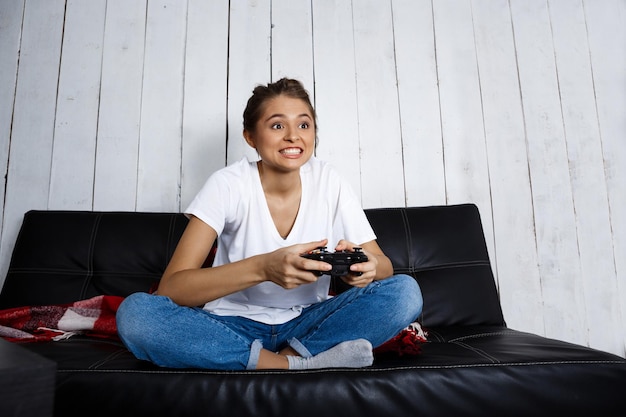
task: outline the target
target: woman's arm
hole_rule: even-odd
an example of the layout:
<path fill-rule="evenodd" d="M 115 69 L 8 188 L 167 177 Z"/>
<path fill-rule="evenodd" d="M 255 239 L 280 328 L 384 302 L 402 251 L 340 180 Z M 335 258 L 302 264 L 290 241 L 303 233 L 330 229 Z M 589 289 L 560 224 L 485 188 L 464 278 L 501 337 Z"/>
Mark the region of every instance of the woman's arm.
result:
<path fill-rule="evenodd" d="M 217 237 L 216 230 L 194 216 L 192 216 L 161 279 L 157 291 L 159 295 L 167 296 L 180 305 L 197 306 L 234 292 L 262 282 L 261 276 L 255 272 L 259 268 L 254 264 L 259 260 L 253 258 L 221 268 L 201 268 L 207 257 Z"/>
<path fill-rule="evenodd" d="M 314 282 L 317 278 L 310 270 L 326 269 L 330 266 L 326 263 L 307 260 L 299 254 L 326 244 L 325 240 L 287 247 L 265 254 L 259 255 L 224 265 L 208 268 L 201 268 L 217 237 L 217 231 L 196 217 L 192 216 L 162 277 L 157 291 L 159 295 L 168 296 L 179 305 L 192 306 L 199 306 L 216 299 L 266 281 L 270 281 L 285 288 L 293 288 L 306 283 Z"/>

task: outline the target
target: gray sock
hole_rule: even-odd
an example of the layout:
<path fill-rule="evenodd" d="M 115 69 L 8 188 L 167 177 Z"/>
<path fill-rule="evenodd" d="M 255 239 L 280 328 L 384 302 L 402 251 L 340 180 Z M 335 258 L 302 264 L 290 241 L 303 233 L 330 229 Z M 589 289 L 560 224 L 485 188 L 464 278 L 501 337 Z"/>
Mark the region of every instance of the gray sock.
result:
<path fill-rule="evenodd" d="M 354 368 L 358 368 L 368 366 L 373 363 L 373 355 L 371 343 L 365 339 L 354 340 L 343 342 L 329 349 L 314 356 L 307 358 L 296 356 L 287 356 L 289 364 L 289 369 L 313 369 L 343 367 Z"/>

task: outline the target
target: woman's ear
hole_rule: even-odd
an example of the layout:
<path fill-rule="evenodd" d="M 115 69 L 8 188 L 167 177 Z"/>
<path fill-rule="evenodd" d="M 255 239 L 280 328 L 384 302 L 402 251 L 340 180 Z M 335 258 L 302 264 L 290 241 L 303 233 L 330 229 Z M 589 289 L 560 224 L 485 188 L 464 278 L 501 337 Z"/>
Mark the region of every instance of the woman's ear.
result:
<path fill-rule="evenodd" d="M 252 137 L 252 136 L 251 132 L 245 129 L 243 131 L 243 135 L 245 140 L 248 144 L 250 146 L 254 149 L 256 149 L 256 146 Z"/>

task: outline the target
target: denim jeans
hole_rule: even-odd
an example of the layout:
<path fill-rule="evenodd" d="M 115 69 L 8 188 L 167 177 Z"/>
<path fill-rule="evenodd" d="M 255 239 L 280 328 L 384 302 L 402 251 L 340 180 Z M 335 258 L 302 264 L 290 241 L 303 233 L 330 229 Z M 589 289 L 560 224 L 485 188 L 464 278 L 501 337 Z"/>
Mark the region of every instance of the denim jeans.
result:
<path fill-rule="evenodd" d="M 197 368 L 229 370 L 255 369 L 261 348 L 276 352 L 289 345 L 303 357 L 311 357 L 344 341 L 365 338 L 375 347 L 384 343 L 417 318 L 422 308 L 422 295 L 416 281 L 408 275 L 395 275 L 382 281 L 375 281 L 363 288 L 354 287 L 339 295 L 305 308 L 301 315 L 283 324 L 269 325 L 242 317 L 214 315 L 200 308 L 182 307 L 176 304 L 167 297 L 142 293 L 135 293 L 126 298 L 117 311 L 117 323 L 119 336 L 127 347 L 137 358 L 151 361 L 160 366 L 179 368 Z"/>

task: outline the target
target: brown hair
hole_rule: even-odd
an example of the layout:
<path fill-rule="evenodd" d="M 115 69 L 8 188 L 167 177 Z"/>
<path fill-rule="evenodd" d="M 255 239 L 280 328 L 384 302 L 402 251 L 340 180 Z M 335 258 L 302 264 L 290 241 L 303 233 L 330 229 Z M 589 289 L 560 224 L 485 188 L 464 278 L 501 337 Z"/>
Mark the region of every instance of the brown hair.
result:
<path fill-rule="evenodd" d="M 258 121 L 260 119 L 264 106 L 267 101 L 282 95 L 292 98 L 303 100 L 309 108 L 315 123 L 315 129 L 317 133 L 317 118 L 315 110 L 311 103 L 308 92 L 299 80 L 283 78 L 275 82 L 267 84 L 267 86 L 259 85 L 253 89 L 253 94 L 249 99 L 243 114 L 243 125 L 244 129 L 250 132 L 254 132 Z"/>

